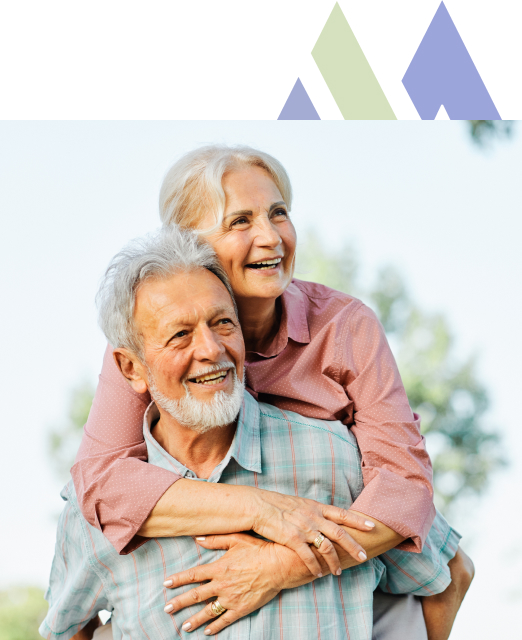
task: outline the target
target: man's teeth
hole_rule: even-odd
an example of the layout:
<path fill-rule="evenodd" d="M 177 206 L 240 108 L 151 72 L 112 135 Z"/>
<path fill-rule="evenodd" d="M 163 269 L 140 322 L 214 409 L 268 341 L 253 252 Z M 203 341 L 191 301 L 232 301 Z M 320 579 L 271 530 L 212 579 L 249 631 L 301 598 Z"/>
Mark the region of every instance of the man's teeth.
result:
<path fill-rule="evenodd" d="M 217 384 L 223 381 L 227 374 L 227 372 L 220 372 L 214 373 L 198 377 L 193 380 L 197 383 L 213 384 Z"/>
<path fill-rule="evenodd" d="M 281 258 L 269 260 L 253 263 L 248 266 L 258 269 L 264 269 L 272 267 L 275 265 L 279 264 L 281 262 Z"/>

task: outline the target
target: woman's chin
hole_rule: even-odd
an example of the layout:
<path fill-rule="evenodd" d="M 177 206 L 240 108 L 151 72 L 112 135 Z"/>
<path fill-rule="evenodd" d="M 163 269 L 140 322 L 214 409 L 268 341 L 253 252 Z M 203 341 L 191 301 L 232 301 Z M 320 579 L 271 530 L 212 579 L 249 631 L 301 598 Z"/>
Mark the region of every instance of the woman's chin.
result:
<path fill-rule="evenodd" d="M 247 286 L 242 288 L 242 291 L 236 295 L 237 299 L 242 297 L 250 299 L 276 299 L 282 295 L 291 281 L 280 282 L 279 280 L 275 282 L 266 281 L 262 283 L 258 282 L 254 283 L 249 282 Z"/>

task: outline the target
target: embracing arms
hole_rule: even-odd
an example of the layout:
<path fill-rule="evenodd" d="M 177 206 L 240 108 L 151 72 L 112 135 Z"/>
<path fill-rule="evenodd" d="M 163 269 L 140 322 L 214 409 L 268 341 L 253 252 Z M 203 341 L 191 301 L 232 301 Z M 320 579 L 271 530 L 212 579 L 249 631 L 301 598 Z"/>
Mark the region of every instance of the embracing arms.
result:
<path fill-rule="evenodd" d="M 350 534 L 358 528 L 357 534 L 363 534 L 363 540 L 371 545 L 377 537 L 390 543 L 386 550 L 403 539 L 392 532 L 391 538 L 384 532 L 389 528 L 379 525 L 379 536 L 374 535 L 375 523 L 363 515 L 334 506 L 322 504 L 316 501 L 245 486 L 207 483 L 181 479 L 169 489 L 154 508 L 151 515 L 138 532 L 144 537 L 199 536 L 209 534 L 225 534 L 251 530 L 263 537 L 288 547 L 297 553 L 312 576 L 323 572 L 310 546 L 320 532 L 326 537 L 320 548 L 320 554 L 334 574 L 342 569 L 338 556 L 330 540 L 337 543 L 355 564 L 366 560 L 365 548 Z M 172 513 L 176 513 L 176 518 L 172 518 Z"/>
<path fill-rule="evenodd" d="M 171 614 L 195 603 L 217 597 L 220 603 L 227 611 L 215 620 L 209 604 L 189 618 L 183 623 L 183 630 L 191 631 L 205 624 L 211 623 L 205 630 L 205 635 L 213 635 L 239 619 L 258 609 L 274 598 L 281 590 L 299 587 L 315 579 L 301 559 L 288 547 L 242 534 L 222 536 L 212 536 L 196 539 L 200 545 L 208 549 L 227 549 L 227 553 L 215 562 L 170 576 L 165 583 L 166 588 L 176 588 L 182 585 L 205 582 L 167 602 L 164 612 Z M 375 528 L 367 533 L 342 526 L 345 533 L 367 547 L 369 557 L 375 557 L 389 548 L 390 542 L 387 527 L 376 521 Z M 343 570 L 360 564 L 338 544 L 334 543 Z M 311 547 L 324 576 L 331 572 L 323 556 L 314 547 Z M 394 534 L 395 545 L 403 540 L 398 534 Z"/>

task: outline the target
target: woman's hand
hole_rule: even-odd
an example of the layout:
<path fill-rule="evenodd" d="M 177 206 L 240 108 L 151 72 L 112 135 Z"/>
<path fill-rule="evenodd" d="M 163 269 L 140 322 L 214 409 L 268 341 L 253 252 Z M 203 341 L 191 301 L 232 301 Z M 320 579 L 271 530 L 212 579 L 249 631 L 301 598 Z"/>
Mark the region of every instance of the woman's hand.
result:
<path fill-rule="evenodd" d="M 322 572 L 319 563 L 310 546 L 320 533 L 326 536 L 318 549 L 333 575 L 341 575 L 340 560 L 332 542 L 340 546 L 359 564 L 368 558 L 362 546 L 339 525 L 367 532 L 372 531 L 375 525 L 372 521 L 354 512 L 331 505 L 327 505 L 308 499 L 262 490 L 258 490 L 254 495 L 257 505 L 254 512 L 256 514 L 252 528 L 255 532 L 264 537 L 295 551 L 314 576 L 322 577 Z"/>
<path fill-rule="evenodd" d="M 246 534 L 233 534 L 221 536 L 210 536 L 197 542 L 208 549 L 227 549 L 227 553 L 215 562 L 193 568 L 170 576 L 163 585 L 169 588 L 176 588 L 183 585 L 210 581 L 170 600 L 164 610 L 170 614 L 210 598 L 217 598 L 219 602 L 226 610 L 222 615 L 216 618 L 209 605 L 185 621 L 181 627 L 186 631 L 192 631 L 204 624 L 212 623 L 205 631 L 205 635 L 214 635 L 232 623 L 258 609 L 274 598 L 285 586 L 286 570 L 295 558 L 294 552 L 277 544 L 258 539 Z M 300 566 L 308 573 L 305 566 Z"/>

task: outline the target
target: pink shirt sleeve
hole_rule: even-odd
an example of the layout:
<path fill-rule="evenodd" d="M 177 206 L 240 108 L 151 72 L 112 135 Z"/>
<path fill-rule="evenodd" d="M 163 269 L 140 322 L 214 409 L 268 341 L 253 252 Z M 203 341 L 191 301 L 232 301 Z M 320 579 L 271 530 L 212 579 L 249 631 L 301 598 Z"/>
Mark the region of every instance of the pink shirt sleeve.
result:
<path fill-rule="evenodd" d="M 433 497 L 431 461 L 425 447 L 425 439 L 420 433 L 420 419 L 411 409 L 393 356 L 380 323 L 374 313 L 366 305 L 361 305 L 346 324 L 346 336 L 342 339 L 347 348 L 341 356 L 340 371 L 341 382 L 353 404 L 353 431 L 361 452 L 364 489 L 351 508 L 374 517 L 408 539 L 397 548 L 417 552 L 421 550 L 435 515 Z"/>
<path fill-rule="evenodd" d="M 145 542 L 137 533 L 162 495 L 178 479 L 178 475 L 147 463 L 147 451 L 143 436 L 143 418 L 150 399 L 150 394 L 137 394 L 125 380 L 113 359 L 112 350 L 109 344 L 105 353 L 102 370 L 89 417 L 84 429 L 81 445 L 71 472 L 81 510 L 87 521 L 101 530 L 119 553 L 128 553 Z"/>

